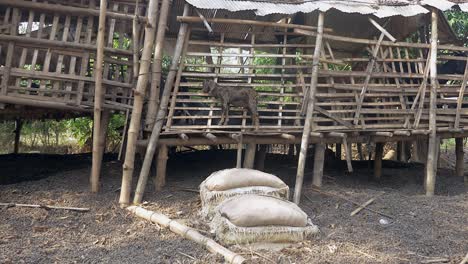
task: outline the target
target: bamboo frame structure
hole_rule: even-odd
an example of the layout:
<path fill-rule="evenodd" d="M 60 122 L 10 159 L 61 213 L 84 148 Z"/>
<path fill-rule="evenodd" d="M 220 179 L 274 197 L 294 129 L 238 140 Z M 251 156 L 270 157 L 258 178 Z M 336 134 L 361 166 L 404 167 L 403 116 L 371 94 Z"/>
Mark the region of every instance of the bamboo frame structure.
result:
<path fill-rule="evenodd" d="M 137 138 L 140 130 L 140 123 L 142 112 L 144 98 L 149 77 L 150 61 L 152 54 L 156 28 L 158 5 L 158 0 L 150 0 L 148 7 L 149 12 L 148 17 L 148 21 L 145 27 L 145 36 L 140 63 L 138 79 L 134 93 L 134 103 L 128 132 L 127 145 L 125 159 L 123 166 L 122 184 L 119 202 L 122 206 L 126 206 L 130 204 L 131 185 L 133 174 Z"/>
<path fill-rule="evenodd" d="M 103 87 L 102 83 L 103 75 L 104 49 L 104 41 L 105 33 L 104 33 L 106 21 L 107 0 L 100 0 L 100 7 L 98 31 L 97 44 L 96 60 L 94 64 L 95 85 L 94 108 L 93 138 L 95 139 L 93 142 L 93 149 L 91 175 L 91 191 L 96 193 L 99 189 L 99 173 L 100 175 L 102 157 L 100 154 L 100 145 L 102 145 L 101 138 L 101 121 L 103 92 Z"/>

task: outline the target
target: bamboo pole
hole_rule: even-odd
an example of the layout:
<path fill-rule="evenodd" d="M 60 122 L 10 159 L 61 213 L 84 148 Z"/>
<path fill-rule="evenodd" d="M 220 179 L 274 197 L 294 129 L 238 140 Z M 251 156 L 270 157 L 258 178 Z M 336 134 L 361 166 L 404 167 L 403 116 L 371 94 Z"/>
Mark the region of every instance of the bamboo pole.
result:
<path fill-rule="evenodd" d="M 168 156 L 168 149 L 167 145 L 163 145 L 159 146 L 159 151 L 157 157 L 157 161 L 155 185 L 155 189 L 158 191 L 163 190 L 161 189 L 165 186 L 166 180 L 166 172 Z"/>
<path fill-rule="evenodd" d="M 435 186 L 437 166 L 437 152 L 438 146 L 436 146 L 437 142 L 436 133 L 437 126 L 436 122 L 437 94 L 437 86 L 438 82 L 437 77 L 437 64 L 438 32 L 438 12 L 435 8 L 432 11 L 431 46 L 430 59 L 430 77 L 431 81 L 430 94 L 429 125 L 430 135 L 429 133 L 428 156 L 426 166 L 425 188 L 427 196 L 433 196 L 435 191 Z"/>
<path fill-rule="evenodd" d="M 248 143 L 247 146 L 245 153 L 244 162 L 243 167 L 246 168 L 253 169 L 254 167 L 256 150 L 257 145 L 254 143 Z"/>
<path fill-rule="evenodd" d="M 464 175 L 464 153 L 463 138 L 455 138 L 455 143 L 456 143 L 455 147 L 456 157 L 456 167 L 455 172 L 456 170 L 456 176 L 463 177 Z"/>
<path fill-rule="evenodd" d="M 146 151 L 145 157 L 139 177 L 134 199 L 135 204 L 141 203 L 148 177 L 149 172 L 163 124 L 167 111 L 169 99 L 176 74 L 183 49 L 185 45 L 186 35 L 188 28 L 188 24 L 182 24 L 180 27 L 170 69 L 166 79 L 165 85 L 157 116 Z M 185 4 L 183 14 L 185 16 L 189 15 L 190 8 L 188 4 Z"/>
<path fill-rule="evenodd" d="M 23 124 L 21 119 L 17 119 L 16 121 L 15 119 L 15 127 L 14 134 L 15 132 L 14 147 L 14 154 L 18 154 L 19 152 L 20 138 L 22 126 Z"/>
<path fill-rule="evenodd" d="M 162 60 L 164 44 L 166 30 L 171 1 L 169 0 L 162 0 L 161 10 L 158 25 L 156 36 L 156 41 L 154 49 L 152 72 L 151 86 L 150 91 L 150 96 L 148 100 L 148 111 L 146 117 L 146 123 L 147 128 L 153 128 L 156 118 L 157 111 L 159 107 L 160 99 L 160 88 L 162 69 Z"/>
<path fill-rule="evenodd" d="M 38 208 L 51 209 L 66 210 L 77 211 L 81 212 L 85 212 L 90 211 L 90 208 L 69 207 L 55 206 L 48 205 L 30 204 L 9 203 L 8 203 L 0 203 L 0 206 L 13 207 L 19 207 Z"/>
<path fill-rule="evenodd" d="M 134 103 L 129 128 L 128 133 L 126 153 L 123 168 L 122 184 L 119 202 L 122 206 L 127 206 L 130 202 L 131 185 L 134 168 L 134 163 L 136 147 L 136 143 L 139 132 L 143 103 L 149 76 L 149 70 L 155 35 L 156 24 L 158 9 L 158 0 L 150 0 L 148 7 L 148 22 L 145 26 L 145 36 L 139 71 L 138 79 L 134 93 Z"/>
<path fill-rule="evenodd" d="M 185 238 L 193 241 L 204 246 L 211 252 L 222 255 L 227 263 L 237 264 L 241 264 L 245 262 L 245 260 L 242 256 L 235 253 L 225 248 L 211 239 L 202 235 L 197 231 L 180 223 L 169 218 L 165 215 L 139 207 L 135 206 L 130 206 L 126 209 L 139 217 L 148 220 L 153 223 L 157 224 L 165 228 L 167 228 L 173 232 Z"/>
<path fill-rule="evenodd" d="M 382 162 L 384 146 L 384 143 L 377 142 L 375 147 L 375 151 L 374 168 L 374 180 L 380 181 L 379 180 L 381 179 L 382 171 Z"/>
<path fill-rule="evenodd" d="M 313 171 L 313 178 L 312 185 L 317 187 L 321 187 L 322 185 L 323 172 L 324 164 L 324 157 L 326 146 L 326 144 L 322 143 L 316 143 L 315 146 L 314 164 Z"/>
<path fill-rule="evenodd" d="M 128 129 L 130 111 L 128 110 L 126 110 L 125 120 L 124 127 L 122 134 L 122 138 L 120 147 L 119 149 L 118 160 L 121 161 L 124 154 L 124 147 L 126 143 L 127 139 L 127 135 Z"/>
<path fill-rule="evenodd" d="M 265 162 L 267 151 L 267 146 L 262 144 L 263 145 L 259 145 L 258 153 L 256 154 L 255 167 L 256 170 L 263 171 L 265 167 Z M 294 146 L 293 144 L 292 146 Z"/>
<path fill-rule="evenodd" d="M 299 156 L 294 197 L 294 203 L 299 204 L 301 196 L 304 174 L 305 165 L 311 129 L 312 127 L 312 119 L 314 110 L 315 100 L 315 96 L 317 89 L 318 75 L 320 55 L 322 46 L 323 31 L 325 14 L 324 12 L 320 12 L 318 19 L 317 30 L 317 34 L 315 47 L 313 59 L 313 64 L 311 80 L 311 86 L 309 90 L 309 94 L 307 112 L 302 137 L 301 144 L 301 148 Z"/>
<path fill-rule="evenodd" d="M 100 0 L 100 10 L 97 40 L 97 44 L 96 59 L 94 63 L 95 88 L 94 95 L 94 106 L 93 139 L 92 162 L 92 166 L 90 179 L 92 192 L 98 192 L 99 188 L 99 181 L 101 166 L 101 161 L 99 153 L 99 142 L 101 126 L 101 118 L 103 94 L 104 94 L 102 82 L 103 78 L 104 47 L 104 42 L 106 23 L 107 0 Z"/>

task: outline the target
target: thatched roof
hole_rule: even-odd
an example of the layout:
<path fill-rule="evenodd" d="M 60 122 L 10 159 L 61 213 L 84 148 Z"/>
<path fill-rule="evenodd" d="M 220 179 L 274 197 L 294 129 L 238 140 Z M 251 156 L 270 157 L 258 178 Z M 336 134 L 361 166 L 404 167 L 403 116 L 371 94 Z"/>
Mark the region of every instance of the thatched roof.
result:
<path fill-rule="evenodd" d="M 191 0 L 187 0 L 187 2 L 196 7 L 202 9 L 224 9 L 232 12 L 241 11 L 254 11 L 257 16 L 264 16 L 272 14 L 284 14 L 309 13 L 317 10 L 326 11 L 333 9 L 348 13 L 357 13 L 365 15 L 374 15 L 381 18 L 399 15 L 407 17 L 428 13 L 429 11 L 428 7 L 433 7 L 443 11 L 447 10 L 458 4 L 459 1 L 437 0 L 280 0 Z"/>

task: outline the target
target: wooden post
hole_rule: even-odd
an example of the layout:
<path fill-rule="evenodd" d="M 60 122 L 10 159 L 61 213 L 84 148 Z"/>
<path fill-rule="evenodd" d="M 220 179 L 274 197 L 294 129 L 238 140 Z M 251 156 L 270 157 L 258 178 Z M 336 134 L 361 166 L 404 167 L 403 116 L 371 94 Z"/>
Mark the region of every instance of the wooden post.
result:
<path fill-rule="evenodd" d="M 364 156 L 363 155 L 362 147 L 362 143 L 357 143 L 357 149 L 359 157 L 359 158 L 361 161 L 365 160 Z"/>
<path fill-rule="evenodd" d="M 257 145 L 254 143 L 250 143 L 248 144 L 245 152 L 244 163 L 243 167 L 246 168 L 253 169 L 254 167 L 255 160 L 256 148 Z"/>
<path fill-rule="evenodd" d="M 96 59 L 94 63 L 95 89 L 94 94 L 94 106 L 93 139 L 92 164 L 91 175 L 91 192 L 98 192 L 99 188 L 99 181 L 102 158 L 99 153 L 99 140 L 101 132 L 101 112 L 104 90 L 102 85 L 103 75 L 104 51 L 104 43 L 106 23 L 107 0 L 101 0 L 100 5 L 99 24 L 98 26 L 97 43 Z"/>
<path fill-rule="evenodd" d="M 375 148 L 374 170 L 374 180 L 380 181 L 379 180 L 381 179 L 382 171 L 382 162 L 384 146 L 384 143 L 378 142 L 377 141 Z"/>
<path fill-rule="evenodd" d="M 336 143 L 335 146 L 335 155 L 337 160 L 341 160 L 342 151 L 342 147 L 341 143 Z"/>
<path fill-rule="evenodd" d="M 185 47 L 186 34 L 188 30 L 188 25 L 183 22 L 180 27 L 170 69 L 166 79 L 165 86 L 157 114 L 157 116 L 146 151 L 145 157 L 139 177 L 134 199 L 135 204 L 141 203 L 142 198 L 143 196 L 152 162 L 155 152 L 165 117 L 167 112 L 169 99 L 177 72 L 183 48 Z M 188 4 L 185 4 L 183 13 L 184 17 L 189 15 L 190 8 Z M 129 189 L 128 195 L 130 195 L 130 191 Z M 141 65 L 140 70 L 141 72 Z"/>
<path fill-rule="evenodd" d="M 456 175 L 460 177 L 463 177 L 464 175 L 464 153 L 463 138 L 457 138 L 455 139 L 456 147 L 455 145 L 456 159 Z"/>
<path fill-rule="evenodd" d="M 98 160 L 99 162 L 97 166 L 99 169 L 99 174 L 101 169 L 102 165 L 103 156 L 105 152 L 106 145 L 106 141 L 107 133 L 111 115 L 109 110 L 104 110 L 103 112 L 102 110 L 100 132 L 98 140 Z"/>
<path fill-rule="evenodd" d="M 315 146 L 314 164 L 313 171 L 313 179 L 312 184 L 317 187 L 321 187 L 322 185 L 323 172 L 324 164 L 324 158 L 325 154 L 326 144 L 322 143 L 316 143 Z"/>
<path fill-rule="evenodd" d="M 426 167 L 426 181 L 425 188 L 427 196 L 433 196 L 435 191 L 435 187 L 437 166 L 437 153 L 438 145 L 437 147 L 436 128 L 437 89 L 438 80 L 437 79 L 437 64 L 438 32 L 438 10 L 434 9 L 433 8 L 432 13 L 431 45 L 430 60 L 430 77 L 431 81 L 430 94 L 429 123 L 429 128 L 430 132 L 429 136 L 428 153 Z"/>
<path fill-rule="evenodd" d="M 122 132 L 122 137 L 120 146 L 118 156 L 118 160 L 121 161 L 123 156 L 124 156 L 124 147 L 126 144 L 127 139 L 128 127 L 130 111 L 128 109 L 126 112 L 124 127 L 124 129 Z"/>
<path fill-rule="evenodd" d="M 151 83 L 150 96 L 148 100 L 148 109 L 146 117 L 146 126 L 151 129 L 154 125 L 158 108 L 159 108 L 161 75 L 162 71 L 162 60 L 164 43 L 167 24 L 167 20 L 169 12 L 171 1 L 169 0 L 162 0 L 161 8 L 157 31 L 156 36 L 156 43 L 154 49 L 153 61 L 152 70 L 152 76 Z"/>
<path fill-rule="evenodd" d="M 14 154 L 18 154 L 19 152 L 20 139 L 21 131 L 23 123 L 22 123 L 21 119 L 17 119 L 15 122 L 15 127 L 14 134 L 15 132 L 14 147 Z"/>
<path fill-rule="evenodd" d="M 352 156 L 352 144 L 350 141 L 349 143 L 346 137 L 344 138 L 343 139 L 343 144 L 345 148 L 345 156 L 347 165 L 347 169 L 349 173 L 351 173 L 353 172 L 352 161 L 353 157 Z"/>
<path fill-rule="evenodd" d="M 138 79 L 134 93 L 134 101 L 129 128 L 128 133 L 125 160 L 123 166 L 122 184 L 119 202 L 122 206 L 127 206 L 130 202 L 131 185 L 134 168 L 134 163 L 136 147 L 136 143 L 140 128 L 142 111 L 145 93 L 149 76 L 149 70 L 153 48 L 158 8 L 158 0 L 150 0 L 148 7 L 148 20 L 145 26 L 145 36 L 142 54 L 140 63 Z"/>
<path fill-rule="evenodd" d="M 262 145 L 264 144 L 260 145 L 259 146 L 258 152 L 256 156 L 255 167 L 256 170 L 263 171 L 265 167 L 265 161 L 267 152 L 267 148 L 266 145 Z M 292 148 L 294 148 L 294 145 L 292 145 Z"/>
<path fill-rule="evenodd" d="M 166 145 L 163 145 L 159 146 L 159 151 L 157 157 L 157 162 L 155 184 L 155 188 L 158 192 L 159 191 L 165 186 L 166 180 L 166 172 L 168 156 L 168 148 Z"/>
<path fill-rule="evenodd" d="M 300 201 L 302 188 L 304 176 L 304 172 L 307 153 L 309 142 L 310 134 L 312 126 L 312 119 L 314 110 L 315 102 L 315 96 L 317 89 L 318 74 L 320 59 L 320 55 L 322 47 L 323 32 L 325 13 L 320 11 L 318 18 L 317 33 L 315 48 L 313 58 L 313 63 L 311 81 L 311 85 L 309 93 L 308 104 L 304 128 L 301 143 L 301 147 L 298 161 L 298 165 L 296 177 L 295 191 L 293 200 L 298 205 Z"/>

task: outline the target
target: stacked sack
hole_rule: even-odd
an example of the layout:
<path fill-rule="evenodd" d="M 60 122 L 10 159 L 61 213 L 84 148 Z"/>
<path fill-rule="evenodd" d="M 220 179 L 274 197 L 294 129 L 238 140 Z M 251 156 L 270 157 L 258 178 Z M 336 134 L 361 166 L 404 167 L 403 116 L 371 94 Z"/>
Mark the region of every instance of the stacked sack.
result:
<path fill-rule="evenodd" d="M 318 232 L 318 229 L 298 206 L 288 201 L 289 193 L 289 188 L 284 182 L 274 175 L 250 169 L 227 169 L 212 173 L 200 186 L 200 192 L 202 203 L 202 214 L 211 221 L 210 226 L 218 239 L 226 244 L 239 244 L 259 242 L 296 242 L 301 241 Z"/>

